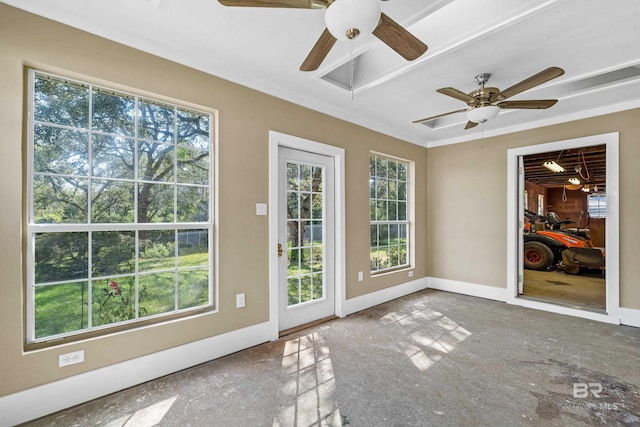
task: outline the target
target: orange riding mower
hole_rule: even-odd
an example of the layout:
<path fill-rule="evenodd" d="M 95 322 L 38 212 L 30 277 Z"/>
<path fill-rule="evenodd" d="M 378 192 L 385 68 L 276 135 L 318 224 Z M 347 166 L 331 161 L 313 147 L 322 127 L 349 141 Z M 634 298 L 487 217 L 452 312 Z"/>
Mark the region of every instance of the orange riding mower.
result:
<path fill-rule="evenodd" d="M 582 212 L 578 224 L 578 228 L 566 228 L 566 224 L 575 223 L 570 220 L 561 220 L 555 212 L 549 212 L 545 217 L 529 210 L 525 210 L 525 217 L 528 221 L 524 227 L 524 268 L 532 270 L 546 270 L 555 267 L 569 274 L 577 274 L 581 268 L 599 269 L 604 271 L 605 265 L 605 256 L 602 250 L 593 246 L 587 220 L 587 228 L 580 229 L 579 225 L 582 219 Z"/>

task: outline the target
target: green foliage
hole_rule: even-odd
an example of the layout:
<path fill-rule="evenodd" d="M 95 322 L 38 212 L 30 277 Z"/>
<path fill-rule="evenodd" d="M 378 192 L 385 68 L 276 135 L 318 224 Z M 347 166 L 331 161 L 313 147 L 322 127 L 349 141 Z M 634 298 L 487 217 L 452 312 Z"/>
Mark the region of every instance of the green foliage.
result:
<path fill-rule="evenodd" d="M 34 86 L 33 169 L 33 222 L 40 224 L 74 224 L 88 228 L 79 232 L 43 232 L 35 235 L 35 293 L 36 337 L 44 337 L 88 328 L 88 304 L 92 309 L 92 324 L 96 326 L 120 322 L 155 313 L 206 304 L 209 298 L 208 248 L 206 230 L 181 230 L 195 235 L 198 243 L 185 242 L 176 259 L 175 245 L 182 241 L 173 230 L 139 230 L 140 259 L 136 260 L 135 223 L 206 222 L 210 220 L 209 191 L 211 168 L 210 115 L 83 84 L 79 84 L 36 73 Z M 131 231 L 88 232 L 90 224 L 132 224 Z M 49 283 L 84 280 L 88 282 L 53 285 Z M 179 267 L 203 267 L 187 271 L 175 271 Z M 135 276 L 136 261 L 144 274 Z M 89 271 L 94 279 L 89 293 Z M 136 313 L 136 296 L 140 306 Z"/>

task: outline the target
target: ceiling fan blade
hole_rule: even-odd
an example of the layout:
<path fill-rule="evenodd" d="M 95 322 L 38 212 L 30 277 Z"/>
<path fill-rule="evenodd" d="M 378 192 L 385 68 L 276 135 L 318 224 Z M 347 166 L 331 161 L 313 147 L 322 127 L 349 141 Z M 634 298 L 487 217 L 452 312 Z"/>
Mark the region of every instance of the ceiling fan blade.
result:
<path fill-rule="evenodd" d="M 546 109 L 556 104 L 559 101 L 554 99 L 552 100 L 527 100 L 507 101 L 503 101 L 496 104 L 498 107 L 506 109 Z"/>
<path fill-rule="evenodd" d="M 437 92 L 449 96 L 467 103 L 471 106 L 476 106 L 474 105 L 478 103 L 477 99 L 469 95 L 454 88 L 450 87 L 443 88 L 437 89 Z"/>
<path fill-rule="evenodd" d="M 470 121 L 468 121 L 464 129 L 466 130 L 474 127 L 478 126 L 478 123 Z"/>
<path fill-rule="evenodd" d="M 324 8 L 328 7 L 330 1 L 326 0 L 218 0 L 220 4 L 225 6 L 248 7 L 262 7 L 285 8 L 303 8 L 307 9 Z"/>
<path fill-rule="evenodd" d="M 551 67 L 526 79 L 501 92 L 499 99 L 504 99 L 509 98 L 524 91 L 558 77 L 564 74 L 564 70 L 557 67 Z"/>
<path fill-rule="evenodd" d="M 313 71 L 317 69 L 325 58 L 337 40 L 326 28 L 321 35 L 300 67 L 300 71 Z"/>
<path fill-rule="evenodd" d="M 419 57 L 427 51 L 429 47 L 409 32 L 403 27 L 382 12 L 380 22 L 373 32 L 374 35 L 407 60 L 411 61 Z"/>
<path fill-rule="evenodd" d="M 426 118 L 413 121 L 412 123 L 422 123 L 428 121 L 445 116 L 449 115 L 468 111 L 468 109 L 460 109 L 462 110 L 458 110 L 445 113 L 439 115 L 433 116 Z"/>

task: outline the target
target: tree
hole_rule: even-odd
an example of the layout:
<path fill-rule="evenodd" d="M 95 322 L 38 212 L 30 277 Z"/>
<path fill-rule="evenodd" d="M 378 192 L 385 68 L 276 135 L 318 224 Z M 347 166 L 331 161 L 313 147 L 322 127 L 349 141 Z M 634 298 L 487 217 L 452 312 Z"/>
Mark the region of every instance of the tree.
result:
<path fill-rule="evenodd" d="M 126 95 L 36 74 L 34 96 L 34 168 L 33 187 L 34 223 L 133 223 L 135 219 L 140 223 L 208 220 L 210 153 L 209 139 L 210 125 L 209 115 Z M 79 272 L 87 268 L 87 240 L 84 232 L 84 244 L 78 233 L 43 233 L 37 243 L 36 280 L 67 280 L 77 277 Z M 130 261 L 132 254 L 128 245 L 110 249 L 109 262 L 116 265 Z M 178 192 L 177 207 L 178 218 L 174 218 L 174 190 Z M 137 196 L 137 219 L 133 215 Z M 139 238 L 145 240 L 145 232 L 141 231 Z"/>

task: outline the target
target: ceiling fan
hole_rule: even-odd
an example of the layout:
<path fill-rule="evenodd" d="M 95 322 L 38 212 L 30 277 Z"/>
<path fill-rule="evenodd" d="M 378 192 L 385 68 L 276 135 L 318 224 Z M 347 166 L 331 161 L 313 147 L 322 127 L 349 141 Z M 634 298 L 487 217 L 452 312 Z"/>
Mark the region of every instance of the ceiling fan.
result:
<path fill-rule="evenodd" d="M 496 116 L 501 109 L 545 109 L 549 108 L 557 103 L 558 99 L 542 100 L 527 100 L 505 101 L 506 99 L 565 74 L 564 70 L 557 67 L 550 67 L 502 91 L 494 87 L 484 87 L 492 74 L 484 73 L 475 76 L 475 82 L 482 87 L 467 94 L 451 87 L 439 88 L 437 92 L 457 99 L 466 102 L 469 108 L 462 109 L 414 121 L 412 123 L 420 123 L 456 113 L 466 112 L 468 121 L 464 129 L 470 129 Z"/>
<path fill-rule="evenodd" d="M 382 41 L 407 60 L 413 60 L 425 53 L 428 47 L 405 29 L 382 12 L 378 0 L 218 0 L 222 5 L 229 6 L 253 7 L 290 8 L 315 9 L 327 9 L 325 13 L 325 20 L 326 28 L 317 41 L 300 67 L 300 71 L 312 71 L 317 69 L 325 58 L 337 40 L 350 40 L 372 34 Z"/>

